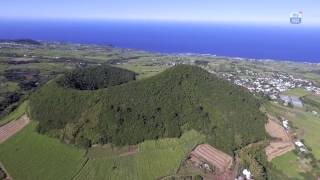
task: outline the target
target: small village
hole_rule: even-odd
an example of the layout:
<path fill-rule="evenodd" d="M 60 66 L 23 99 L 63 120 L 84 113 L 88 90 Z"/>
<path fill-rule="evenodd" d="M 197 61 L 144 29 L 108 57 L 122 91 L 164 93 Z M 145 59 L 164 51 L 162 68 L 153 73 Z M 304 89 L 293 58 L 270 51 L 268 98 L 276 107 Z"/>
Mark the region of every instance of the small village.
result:
<path fill-rule="evenodd" d="M 320 88 L 314 85 L 311 81 L 293 77 L 293 76 L 281 72 L 263 73 L 259 73 L 248 70 L 242 71 L 239 70 L 233 73 L 222 73 L 222 77 L 232 82 L 237 85 L 242 86 L 246 88 L 251 92 L 256 93 L 262 93 L 268 96 L 272 100 L 276 100 L 280 99 L 284 101 L 288 101 L 285 96 L 281 96 L 280 94 L 290 89 L 298 88 L 302 88 L 306 90 L 314 93 L 320 95 Z M 295 98 L 291 101 L 293 101 L 298 103 Z"/>

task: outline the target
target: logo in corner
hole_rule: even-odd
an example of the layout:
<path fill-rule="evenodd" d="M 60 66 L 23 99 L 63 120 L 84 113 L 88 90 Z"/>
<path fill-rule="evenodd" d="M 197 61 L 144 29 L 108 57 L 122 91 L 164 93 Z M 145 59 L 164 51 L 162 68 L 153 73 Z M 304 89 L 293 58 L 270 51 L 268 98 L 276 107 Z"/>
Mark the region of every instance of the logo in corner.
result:
<path fill-rule="evenodd" d="M 293 24 L 301 24 L 302 22 L 302 18 L 303 12 L 299 11 L 301 12 L 292 12 L 290 15 L 290 23 Z"/>

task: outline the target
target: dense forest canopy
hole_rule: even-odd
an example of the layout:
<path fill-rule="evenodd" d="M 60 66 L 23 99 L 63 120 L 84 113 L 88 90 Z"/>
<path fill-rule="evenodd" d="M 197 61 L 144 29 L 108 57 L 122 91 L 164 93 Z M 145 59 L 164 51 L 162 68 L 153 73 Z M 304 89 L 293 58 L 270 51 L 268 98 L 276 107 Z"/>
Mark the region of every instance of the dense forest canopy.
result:
<path fill-rule="evenodd" d="M 82 90 L 94 90 L 102 88 L 106 88 L 110 86 L 118 85 L 129 82 L 129 81 L 134 80 L 136 75 L 134 72 L 114 67 L 107 66 L 103 65 L 105 66 L 100 66 L 90 67 L 82 69 L 78 69 L 71 72 L 69 72 L 62 78 L 58 81 L 61 85 L 68 88 L 72 88 Z"/>
<path fill-rule="evenodd" d="M 123 84 L 132 73 L 126 70 L 101 67 L 90 69 L 98 72 L 89 72 L 90 75 L 100 75 L 100 72 L 105 70 L 119 73 L 104 73 L 108 83 L 111 78 L 113 83 L 108 84 L 107 88 L 90 91 L 83 91 L 67 88 L 70 85 L 60 84 L 69 80 L 67 75 L 55 81 L 52 81 L 30 97 L 30 110 L 32 118 L 39 121 L 38 131 L 63 139 L 66 143 L 74 143 L 86 147 L 96 143 L 112 143 L 117 145 L 136 144 L 148 139 L 156 139 L 166 137 L 179 137 L 185 130 L 194 129 L 206 135 L 208 143 L 229 153 L 248 144 L 265 138 L 264 125 L 267 117 L 259 111 L 259 101 L 246 90 L 219 78 L 198 67 L 186 65 L 178 65 L 150 78 L 137 81 L 133 81 Z M 81 74 L 80 79 L 72 75 L 71 84 L 86 79 L 87 69 L 74 71 L 73 74 Z M 98 79 L 97 82 L 104 82 L 98 77 L 93 77 Z M 87 89 L 97 89 L 95 88 L 83 88 Z"/>

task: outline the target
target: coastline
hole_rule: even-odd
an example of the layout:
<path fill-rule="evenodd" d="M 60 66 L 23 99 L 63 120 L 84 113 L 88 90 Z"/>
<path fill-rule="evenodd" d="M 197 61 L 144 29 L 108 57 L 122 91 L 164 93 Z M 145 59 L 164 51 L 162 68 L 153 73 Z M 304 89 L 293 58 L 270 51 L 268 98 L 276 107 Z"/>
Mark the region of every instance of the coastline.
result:
<path fill-rule="evenodd" d="M 242 61 L 263 62 L 284 63 L 304 64 L 311 65 L 315 65 L 320 66 L 320 59 L 315 62 L 310 62 L 303 60 L 295 60 L 281 59 L 259 58 L 252 58 L 242 57 L 232 56 L 218 55 L 209 53 L 205 53 L 183 52 L 185 53 L 177 52 L 168 53 L 164 52 L 160 52 L 145 50 L 138 49 L 132 48 L 128 48 L 116 46 L 112 44 L 106 44 L 84 43 L 78 43 L 66 41 L 57 41 L 37 40 L 29 39 L 25 38 L 27 39 L 0 39 L 0 46 L 2 42 L 3 43 L 15 43 L 12 41 L 23 40 L 29 40 L 47 44 L 50 45 L 65 45 L 80 46 L 101 47 L 105 47 L 123 50 L 132 51 L 151 54 L 157 55 L 168 56 L 190 57 L 205 57 L 217 59 L 222 59 L 233 60 Z"/>

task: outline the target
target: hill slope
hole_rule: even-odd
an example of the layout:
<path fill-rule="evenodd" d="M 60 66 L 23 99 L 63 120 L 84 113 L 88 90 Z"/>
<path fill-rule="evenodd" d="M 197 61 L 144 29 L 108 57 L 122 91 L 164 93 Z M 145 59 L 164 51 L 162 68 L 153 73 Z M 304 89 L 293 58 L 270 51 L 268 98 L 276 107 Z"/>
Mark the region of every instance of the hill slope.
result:
<path fill-rule="evenodd" d="M 235 149 L 264 138 L 265 134 L 264 126 L 266 118 L 259 110 L 259 102 L 245 90 L 219 78 L 198 67 L 183 65 L 179 65 L 150 78 L 138 81 L 132 81 L 125 84 L 118 85 L 92 91 L 77 90 L 63 87 L 58 82 L 62 79 L 51 82 L 36 93 L 30 99 L 30 109 L 32 118 L 39 121 L 38 132 L 45 133 L 61 138 L 66 142 L 87 146 L 93 143 L 112 143 L 117 145 L 136 144 L 148 139 L 156 139 L 166 137 L 179 137 L 185 130 L 194 129 L 206 135 L 208 142 L 225 151 L 230 153 Z"/>

